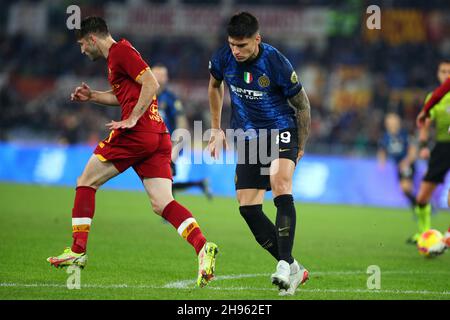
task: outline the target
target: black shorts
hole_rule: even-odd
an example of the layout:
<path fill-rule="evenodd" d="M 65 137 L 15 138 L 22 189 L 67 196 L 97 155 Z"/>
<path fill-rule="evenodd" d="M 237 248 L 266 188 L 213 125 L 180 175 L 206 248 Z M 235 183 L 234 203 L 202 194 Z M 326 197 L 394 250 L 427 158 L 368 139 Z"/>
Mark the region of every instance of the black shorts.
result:
<path fill-rule="evenodd" d="M 430 158 L 428 164 L 428 169 L 423 180 L 429 182 L 438 184 L 443 182 L 446 175 L 450 168 L 450 142 L 438 142 L 435 146 L 431 152 Z"/>
<path fill-rule="evenodd" d="M 278 158 L 283 158 L 292 160 L 295 165 L 298 154 L 298 139 L 297 128 L 285 129 L 280 130 L 278 135 L 266 135 L 250 140 L 244 141 L 245 148 L 241 148 L 237 142 L 238 163 L 236 167 L 235 182 L 235 186 L 236 190 L 243 189 L 260 189 L 271 190 L 269 170 L 271 162 Z M 265 139 L 267 147 L 260 147 L 260 139 Z M 271 151 L 273 147 L 274 152 Z"/>
<path fill-rule="evenodd" d="M 399 166 L 400 165 L 397 165 L 397 169 L 398 177 L 399 180 L 405 180 L 405 179 L 409 180 L 413 180 L 415 172 L 415 166 L 416 165 L 412 164 L 405 169 L 406 170 L 401 170 Z"/>

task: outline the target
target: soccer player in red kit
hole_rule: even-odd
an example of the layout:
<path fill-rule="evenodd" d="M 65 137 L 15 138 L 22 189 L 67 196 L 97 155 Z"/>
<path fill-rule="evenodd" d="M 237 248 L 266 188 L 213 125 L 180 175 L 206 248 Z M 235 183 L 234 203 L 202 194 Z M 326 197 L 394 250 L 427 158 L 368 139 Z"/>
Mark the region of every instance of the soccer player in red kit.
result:
<path fill-rule="evenodd" d="M 56 267 L 75 265 L 84 267 L 87 261 L 86 246 L 95 208 L 95 196 L 97 189 L 110 179 L 116 176 L 131 166 L 138 174 L 150 199 L 154 212 L 164 218 L 176 228 L 179 234 L 193 246 L 198 256 L 199 268 L 197 285 L 203 287 L 213 278 L 214 274 L 217 245 L 206 241 L 195 219 L 187 209 L 174 200 L 172 195 L 171 156 L 171 143 L 170 136 L 164 123 L 158 112 L 156 95 L 159 85 L 149 67 L 138 52 L 127 40 L 123 39 L 116 42 L 111 36 L 104 20 L 99 17 L 87 17 L 82 21 L 80 29 L 76 30 L 76 36 L 82 52 L 92 60 L 103 58 L 107 59 L 108 73 L 108 80 L 113 90 L 103 92 L 91 90 L 85 83 L 75 89 L 71 96 L 72 101 L 88 101 L 105 105 L 121 105 L 121 121 L 112 121 L 106 125 L 111 131 L 108 138 L 99 143 L 78 180 L 72 216 L 73 243 L 71 248 L 66 248 L 61 255 L 46 260 Z"/>

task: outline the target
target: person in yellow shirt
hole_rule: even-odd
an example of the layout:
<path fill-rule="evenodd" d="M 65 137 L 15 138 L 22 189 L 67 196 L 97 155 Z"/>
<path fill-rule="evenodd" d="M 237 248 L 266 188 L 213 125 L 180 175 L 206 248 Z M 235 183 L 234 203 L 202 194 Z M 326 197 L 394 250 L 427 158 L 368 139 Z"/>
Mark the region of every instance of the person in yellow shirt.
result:
<path fill-rule="evenodd" d="M 442 60 L 439 65 L 437 75 L 441 86 L 432 93 L 427 96 L 424 109 L 420 112 L 417 118 L 417 124 L 420 130 L 419 135 L 420 147 L 419 156 L 425 159 L 429 159 L 427 172 L 424 177 L 417 194 L 415 211 L 418 218 L 418 232 L 411 238 L 411 242 L 416 242 L 420 234 L 431 228 L 431 210 L 430 199 L 436 187 L 443 182 L 446 175 L 450 168 L 450 136 L 449 132 L 450 124 L 450 60 Z M 433 121 L 436 127 L 435 141 L 435 145 L 431 152 L 428 147 L 429 128 Z M 450 244 L 450 227 L 446 234 L 445 240 L 448 247 Z M 450 207 L 450 189 L 448 200 Z"/>

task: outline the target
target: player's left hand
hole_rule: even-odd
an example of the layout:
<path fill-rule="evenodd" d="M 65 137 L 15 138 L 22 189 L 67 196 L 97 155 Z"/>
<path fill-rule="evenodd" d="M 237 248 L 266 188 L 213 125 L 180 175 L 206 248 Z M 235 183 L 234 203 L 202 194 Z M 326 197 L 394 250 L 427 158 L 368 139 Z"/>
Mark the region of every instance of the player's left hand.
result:
<path fill-rule="evenodd" d="M 210 156 L 214 159 L 219 159 L 219 154 L 224 148 L 225 150 L 229 149 L 225 134 L 221 129 L 212 128 L 211 131 L 211 135 L 210 139 L 208 143 L 208 148 L 210 152 Z"/>
<path fill-rule="evenodd" d="M 138 122 L 130 118 L 128 118 L 128 119 L 117 122 L 116 121 L 112 121 L 106 124 L 106 127 L 111 130 L 122 129 L 126 129 L 134 127 L 136 124 Z"/>
<path fill-rule="evenodd" d="M 300 161 L 304 154 L 304 150 L 299 150 L 297 157 L 297 163 Z"/>

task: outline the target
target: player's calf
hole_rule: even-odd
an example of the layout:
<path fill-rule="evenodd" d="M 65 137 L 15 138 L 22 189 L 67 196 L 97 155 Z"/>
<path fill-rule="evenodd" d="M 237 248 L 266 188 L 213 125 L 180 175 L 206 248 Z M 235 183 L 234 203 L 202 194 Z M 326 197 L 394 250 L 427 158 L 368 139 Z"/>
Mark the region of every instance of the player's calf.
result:
<path fill-rule="evenodd" d="M 277 260 L 279 260 L 277 237 L 277 233 L 275 225 L 271 221 L 264 213 L 262 210 L 262 204 L 252 205 L 240 206 L 239 208 L 241 215 L 244 219 L 249 227 L 255 238 L 258 243 L 266 250 Z"/>

